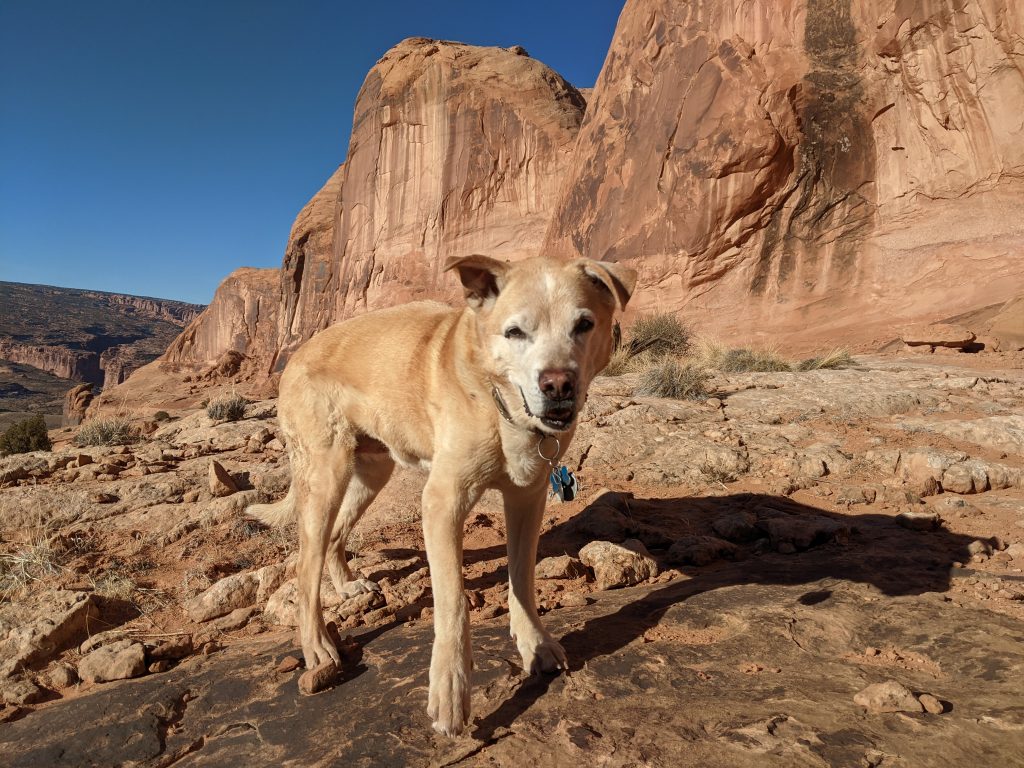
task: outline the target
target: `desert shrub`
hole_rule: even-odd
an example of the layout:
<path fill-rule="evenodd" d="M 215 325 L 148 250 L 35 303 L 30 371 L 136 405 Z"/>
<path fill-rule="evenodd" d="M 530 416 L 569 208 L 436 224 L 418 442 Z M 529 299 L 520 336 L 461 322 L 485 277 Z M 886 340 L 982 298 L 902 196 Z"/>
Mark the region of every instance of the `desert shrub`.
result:
<path fill-rule="evenodd" d="M 159 410 L 153 415 L 153 419 L 158 422 L 169 421 L 171 417 L 169 413 L 163 410 Z"/>
<path fill-rule="evenodd" d="M 43 416 L 38 414 L 10 426 L 0 435 L 0 455 L 9 455 L 34 451 L 49 451 L 52 447 L 47 428 Z"/>
<path fill-rule="evenodd" d="M 691 364 L 683 364 L 672 358 L 667 357 L 654 362 L 641 372 L 640 381 L 636 389 L 636 394 L 640 395 L 679 399 L 703 399 L 709 396 L 708 382 L 712 376 L 705 368 Z"/>
<path fill-rule="evenodd" d="M 617 376 L 627 373 L 633 373 L 647 369 L 655 362 L 667 356 L 681 356 L 689 350 L 691 337 L 689 330 L 675 315 L 664 313 L 639 316 L 630 331 L 628 340 L 622 344 L 617 336 L 612 356 L 608 364 L 601 373 L 606 376 Z"/>
<path fill-rule="evenodd" d="M 674 315 L 669 312 L 638 316 L 630 331 L 630 336 L 626 347 L 634 356 L 646 351 L 656 356 L 673 355 L 684 355 L 690 347 L 691 337 L 690 330 Z"/>
<path fill-rule="evenodd" d="M 73 442 L 79 447 L 90 446 L 101 446 L 124 445 L 130 444 L 136 441 L 137 436 L 131 425 L 130 421 L 124 417 L 117 416 L 113 417 L 96 419 L 82 424 Z"/>
<path fill-rule="evenodd" d="M 847 350 L 840 348 L 836 348 L 824 354 L 803 360 L 795 367 L 799 371 L 808 371 L 826 369 L 839 369 L 849 367 L 854 364 L 854 360 Z"/>
<path fill-rule="evenodd" d="M 705 367 L 729 373 L 752 372 L 767 372 L 792 371 L 792 366 L 772 349 L 730 348 L 711 340 L 703 340 L 696 345 L 695 359 Z"/>
<path fill-rule="evenodd" d="M 206 408 L 207 413 L 210 418 L 216 421 L 237 421 L 244 417 L 245 406 L 249 403 L 245 398 L 236 394 L 231 395 L 231 396 L 215 400 L 209 403 Z"/>

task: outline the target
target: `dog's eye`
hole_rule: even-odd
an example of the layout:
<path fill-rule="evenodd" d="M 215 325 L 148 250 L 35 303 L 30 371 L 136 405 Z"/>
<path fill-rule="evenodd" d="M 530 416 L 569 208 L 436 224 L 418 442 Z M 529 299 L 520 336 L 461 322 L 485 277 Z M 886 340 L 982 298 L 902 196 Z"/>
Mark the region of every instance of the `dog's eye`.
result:
<path fill-rule="evenodd" d="M 505 330 L 504 335 L 506 339 L 526 339 L 526 333 L 522 329 L 517 326 L 512 326 Z"/>
<path fill-rule="evenodd" d="M 594 322 L 588 318 L 581 318 L 576 324 L 573 330 L 573 334 L 576 335 L 587 333 L 594 328 Z"/>

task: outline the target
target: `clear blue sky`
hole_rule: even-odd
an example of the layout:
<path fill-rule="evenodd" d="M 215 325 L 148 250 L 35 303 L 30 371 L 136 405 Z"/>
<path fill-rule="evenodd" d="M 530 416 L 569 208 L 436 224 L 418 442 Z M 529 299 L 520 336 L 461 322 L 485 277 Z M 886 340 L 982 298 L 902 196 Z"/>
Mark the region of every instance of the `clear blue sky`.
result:
<path fill-rule="evenodd" d="M 237 266 L 279 266 L 294 216 L 346 156 L 354 98 L 368 69 L 390 47 L 407 36 L 435 37 L 483 45 L 521 45 L 579 87 L 592 86 L 601 68 L 623 0 L 519 0 L 515 2 L 357 2 L 182 0 L 0 0 L 0 279 L 106 290 L 207 303 L 220 280 Z"/>

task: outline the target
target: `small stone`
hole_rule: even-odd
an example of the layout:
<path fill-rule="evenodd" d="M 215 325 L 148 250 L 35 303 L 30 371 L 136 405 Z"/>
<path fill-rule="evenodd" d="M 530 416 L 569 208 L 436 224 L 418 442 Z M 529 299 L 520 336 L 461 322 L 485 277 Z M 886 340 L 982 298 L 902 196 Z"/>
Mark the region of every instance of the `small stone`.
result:
<path fill-rule="evenodd" d="M 973 557 L 977 557 L 990 556 L 993 552 L 993 548 L 990 542 L 981 539 L 977 539 L 967 544 L 967 553 Z"/>
<path fill-rule="evenodd" d="M 944 711 L 944 706 L 940 700 L 931 694 L 924 693 L 917 697 L 919 701 L 926 711 L 931 714 L 942 714 Z"/>
<path fill-rule="evenodd" d="M 889 680 L 885 682 L 873 684 L 868 686 L 854 696 L 853 702 L 863 707 L 870 713 L 875 714 L 889 712 L 905 712 L 918 713 L 923 711 L 923 705 L 906 686 L 894 680 Z"/>
<path fill-rule="evenodd" d="M 732 542 L 747 542 L 758 538 L 762 534 L 756 527 L 757 518 L 752 513 L 741 511 L 727 514 L 717 518 L 712 523 L 712 528 L 722 538 Z"/>
<path fill-rule="evenodd" d="M 204 622 L 226 615 L 239 608 L 245 608 L 255 604 L 259 586 L 259 577 L 250 571 L 230 575 L 217 582 L 201 594 L 185 603 L 185 608 L 190 618 L 196 622 Z"/>
<path fill-rule="evenodd" d="M 184 503 L 194 503 L 198 501 L 201 495 L 201 491 L 197 489 L 193 489 L 184 493 L 182 497 Z"/>
<path fill-rule="evenodd" d="M 148 650 L 148 654 L 151 659 L 158 660 L 179 660 L 188 656 L 193 652 L 193 643 L 191 634 L 186 634 L 162 641 Z"/>
<path fill-rule="evenodd" d="M 48 687 L 58 691 L 66 689 L 74 685 L 80 681 L 77 672 L 71 665 L 65 664 L 56 664 L 46 672 L 45 681 Z"/>
<path fill-rule="evenodd" d="M 94 460 L 91 455 L 80 453 L 75 457 L 74 462 L 77 467 L 83 467 L 87 465 L 92 464 Z"/>
<path fill-rule="evenodd" d="M 99 648 L 86 655 L 78 665 L 78 673 L 85 682 L 104 682 L 137 677 L 146 671 L 144 647 L 139 643 L 126 639 Z"/>
<path fill-rule="evenodd" d="M 216 497 L 223 497 L 238 492 L 239 488 L 232 477 L 219 462 L 211 459 L 209 470 L 209 491 Z"/>
<path fill-rule="evenodd" d="M 212 626 L 219 631 L 226 632 L 237 630 L 245 626 L 258 609 L 255 605 L 235 609 L 227 615 L 213 621 Z"/>
<path fill-rule="evenodd" d="M 306 671 L 299 677 L 299 692 L 305 695 L 312 695 L 331 687 L 338 676 L 338 667 L 332 659 L 321 664 L 314 669 Z"/>
<path fill-rule="evenodd" d="M 707 406 L 714 409 L 720 409 L 723 404 L 720 398 L 713 397 L 709 398 L 705 401 Z"/>
<path fill-rule="evenodd" d="M 796 546 L 790 542 L 783 541 L 779 543 L 776 547 L 777 552 L 784 554 L 795 554 L 797 550 Z"/>
<path fill-rule="evenodd" d="M 560 594 L 559 601 L 562 607 L 585 607 L 588 603 L 587 598 L 582 594 L 574 592 L 568 592 L 561 595 Z"/>
<path fill-rule="evenodd" d="M 148 672 L 155 674 L 166 672 L 171 668 L 171 662 L 165 659 L 162 659 L 151 663 L 148 668 Z"/>
<path fill-rule="evenodd" d="M 674 543 L 668 551 L 666 558 L 669 563 L 690 564 L 697 566 L 703 566 L 722 558 L 734 558 L 737 552 L 737 546 L 722 539 L 710 536 L 685 536 Z"/>
<path fill-rule="evenodd" d="M 287 654 L 280 662 L 276 668 L 277 673 L 285 674 L 293 672 L 301 666 L 301 661 L 295 657 Z"/>
<path fill-rule="evenodd" d="M 586 567 L 578 560 L 568 555 L 545 558 L 538 563 L 535 570 L 536 578 L 541 579 L 575 579 L 587 575 Z"/>
<path fill-rule="evenodd" d="M 896 520 L 897 524 L 909 530 L 922 531 L 929 531 L 938 529 L 941 525 L 941 519 L 937 513 L 933 512 L 925 512 L 905 511 L 896 516 Z"/>
<path fill-rule="evenodd" d="M 502 615 L 505 611 L 504 606 L 496 603 L 487 605 L 480 610 L 478 614 L 481 619 L 490 619 Z"/>
<path fill-rule="evenodd" d="M 111 493 L 97 492 L 90 495 L 90 502 L 97 504 L 107 504 L 116 502 L 119 500 L 117 496 Z"/>
<path fill-rule="evenodd" d="M 8 682 L 0 689 L 0 698 L 5 703 L 11 705 L 24 705 L 37 703 L 45 697 L 45 691 L 29 680 L 23 678 L 23 680 Z"/>

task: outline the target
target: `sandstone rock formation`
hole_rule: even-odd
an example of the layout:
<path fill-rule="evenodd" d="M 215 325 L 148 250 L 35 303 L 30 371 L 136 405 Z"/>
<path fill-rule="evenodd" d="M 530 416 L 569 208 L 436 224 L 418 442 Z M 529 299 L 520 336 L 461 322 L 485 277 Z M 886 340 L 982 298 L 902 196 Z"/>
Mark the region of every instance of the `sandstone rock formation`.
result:
<path fill-rule="evenodd" d="M 1013 296 L 1024 281 L 1024 264 L 1018 254 L 1024 242 L 1024 47 L 1024 11 L 1010 0 L 970 0 L 959 4 L 833 0 L 676 3 L 665 0 L 629 0 L 594 92 L 547 239 L 549 251 L 631 262 L 642 270 L 634 309 L 679 310 L 709 330 L 751 336 L 764 331 L 795 336 L 845 331 L 861 337 L 905 320 L 929 321 Z"/>
<path fill-rule="evenodd" d="M 415 299 L 455 296 L 454 283 L 439 272 L 448 256 L 480 252 L 509 260 L 531 255 L 541 247 L 548 219 L 586 104 L 578 91 L 553 71 L 520 49 L 484 48 L 412 37 L 387 52 L 368 74 L 356 102 L 355 117 L 347 158 L 299 214 L 293 226 L 281 270 L 238 270 L 225 280 L 210 306 L 171 346 L 163 360 L 173 364 L 209 365 L 228 349 L 251 358 L 244 372 L 264 376 L 283 367 L 289 352 L 313 333 L 341 319 L 363 311 Z"/>
<path fill-rule="evenodd" d="M 93 399 L 93 384 L 84 383 L 75 386 L 66 393 L 63 406 L 62 417 L 64 426 L 77 426 L 84 420 L 86 412 Z"/>

